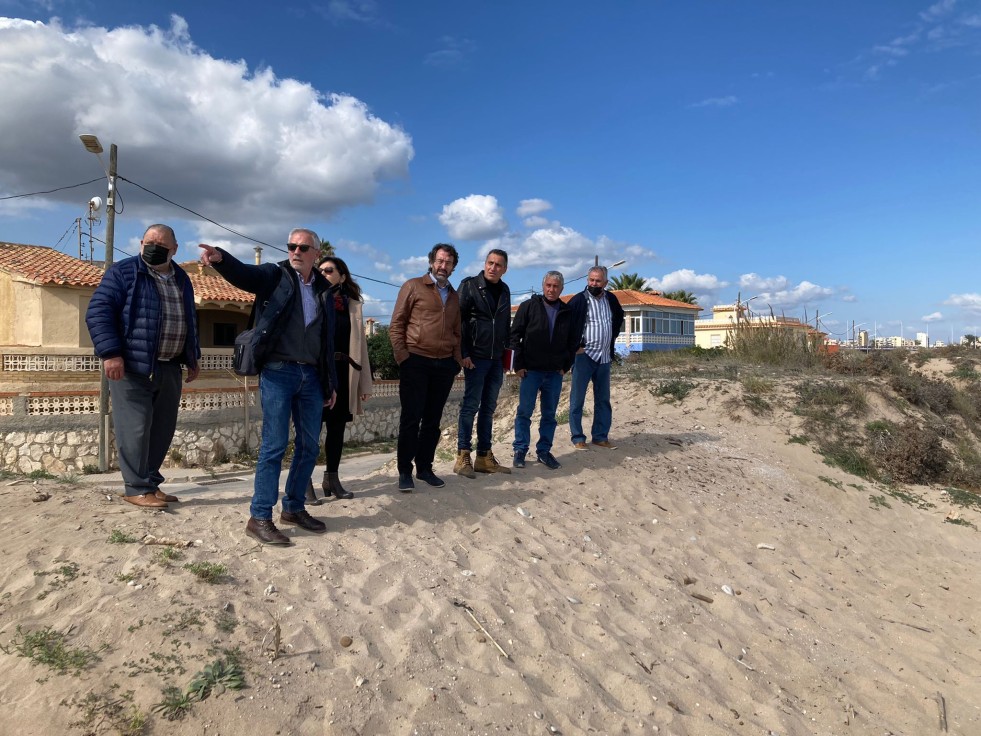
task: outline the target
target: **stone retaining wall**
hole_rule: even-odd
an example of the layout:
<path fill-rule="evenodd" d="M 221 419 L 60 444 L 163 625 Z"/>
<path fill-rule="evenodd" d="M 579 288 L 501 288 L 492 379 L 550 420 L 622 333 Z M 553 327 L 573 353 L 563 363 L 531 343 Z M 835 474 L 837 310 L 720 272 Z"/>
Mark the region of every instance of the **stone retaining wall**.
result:
<path fill-rule="evenodd" d="M 0 417 L 0 470 L 25 474 L 42 470 L 57 475 L 84 471 L 87 466 L 98 466 L 98 415 L 89 413 L 40 416 L 28 412 L 28 397 L 13 395 L 10 399 L 11 412 Z M 261 410 L 257 405 L 249 408 L 249 426 L 246 432 L 244 409 L 240 407 L 208 410 L 180 411 L 178 425 L 165 466 L 213 465 L 239 454 L 246 449 L 245 439 L 248 434 L 248 450 L 257 450 L 261 436 Z M 365 413 L 347 425 L 345 441 L 364 443 L 397 437 L 400 409 L 399 398 L 390 391 L 380 392 L 384 395 L 370 398 L 365 404 Z M 456 423 L 462 391 L 462 380 L 454 389 L 444 411 L 443 426 Z M 110 432 L 110 464 L 117 468 L 113 436 Z"/>

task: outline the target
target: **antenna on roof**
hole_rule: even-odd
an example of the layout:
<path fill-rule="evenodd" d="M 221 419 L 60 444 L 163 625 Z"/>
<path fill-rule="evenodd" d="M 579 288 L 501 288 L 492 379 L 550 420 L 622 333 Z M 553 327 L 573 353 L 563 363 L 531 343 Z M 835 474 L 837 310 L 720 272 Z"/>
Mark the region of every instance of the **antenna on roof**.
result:
<path fill-rule="evenodd" d="M 89 259 L 90 263 L 93 259 L 93 238 L 92 231 L 94 223 L 102 221 L 96 214 L 102 207 L 103 202 L 101 198 L 97 196 L 91 198 L 88 203 L 88 213 L 87 217 L 88 223 Z M 80 257 L 81 260 L 81 252 Z"/>

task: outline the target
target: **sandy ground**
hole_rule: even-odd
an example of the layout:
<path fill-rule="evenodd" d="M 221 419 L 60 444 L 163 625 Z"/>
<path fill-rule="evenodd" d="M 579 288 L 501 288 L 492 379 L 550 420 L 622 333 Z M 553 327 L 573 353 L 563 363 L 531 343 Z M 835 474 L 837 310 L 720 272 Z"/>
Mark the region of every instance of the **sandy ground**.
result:
<path fill-rule="evenodd" d="M 32 483 L 1 482 L 0 641 L 0 733 L 17 735 L 84 733 L 77 704 L 87 693 L 125 695 L 149 716 L 146 734 L 667 734 L 682 735 L 940 734 L 943 709 L 950 734 L 981 734 L 981 532 L 944 521 L 952 507 L 939 488 L 912 488 L 933 506 L 920 509 L 826 465 L 807 447 L 786 441 L 796 431 L 791 417 L 731 421 L 719 407 L 720 392 L 701 387 L 680 404 L 663 403 L 635 384 L 614 389 L 614 450 L 575 451 L 560 424 L 555 451 L 561 470 L 532 464 L 512 475 L 454 477 L 447 451 L 437 468 L 448 484 L 406 495 L 396 492 L 390 455 L 346 461 L 341 474 L 357 497 L 310 509 L 330 527 L 323 537 L 292 530 L 293 548 L 260 548 L 244 535 L 252 477 L 240 474 L 216 479 L 200 474 L 169 485 L 184 501 L 167 512 L 141 512 L 119 501 L 111 477 L 76 487 L 47 480 L 36 487 L 52 497 L 35 503 Z M 196 702 L 184 720 L 169 722 L 151 710 L 167 684 L 185 688 L 193 675 L 227 649 L 239 648 L 247 687 Z M 16 655 L 17 626 L 24 632 L 53 627 L 70 647 L 90 647 L 101 658 L 89 668 L 61 674 Z M 155 562 L 159 545 L 108 543 L 114 529 L 139 539 L 149 534 L 193 543 L 170 567 Z M 225 564 L 229 575 L 216 585 L 200 581 L 182 565 L 201 560 Z M 497 456 L 510 461 L 509 409 L 502 405 Z M 279 626 L 282 652 L 274 658 L 275 621 Z M 961 517 L 981 527 L 978 512 L 961 511 Z"/>

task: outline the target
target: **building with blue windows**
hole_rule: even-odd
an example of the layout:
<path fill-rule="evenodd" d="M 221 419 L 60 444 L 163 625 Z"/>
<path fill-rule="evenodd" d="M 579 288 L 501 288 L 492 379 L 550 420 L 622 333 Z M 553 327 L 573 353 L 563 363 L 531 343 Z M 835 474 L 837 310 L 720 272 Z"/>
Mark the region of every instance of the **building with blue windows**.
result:
<path fill-rule="evenodd" d="M 617 350 L 622 354 L 633 352 L 680 349 L 695 346 L 695 324 L 702 307 L 665 298 L 655 292 L 651 293 L 634 290 L 614 290 L 614 294 L 624 309 L 625 323 L 617 342 Z"/>

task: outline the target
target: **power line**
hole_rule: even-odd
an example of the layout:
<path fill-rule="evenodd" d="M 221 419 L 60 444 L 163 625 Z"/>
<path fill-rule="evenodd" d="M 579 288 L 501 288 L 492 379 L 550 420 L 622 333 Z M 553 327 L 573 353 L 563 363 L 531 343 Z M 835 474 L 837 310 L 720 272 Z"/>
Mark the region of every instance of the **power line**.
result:
<path fill-rule="evenodd" d="M 0 201 L 36 196 L 53 193 L 79 187 L 88 185 L 102 180 L 102 176 L 95 179 L 81 183 L 57 188 L 49 190 L 12 195 L 0 197 Z"/>
<path fill-rule="evenodd" d="M 237 231 L 218 222 L 196 211 L 184 206 L 137 183 L 119 175 L 117 178 L 132 184 L 142 190 L 168 203 L 194 215 L 228 232 L 256 243 L 285 253 L 285 249 L 281 247 L 275 246 Z"/>

